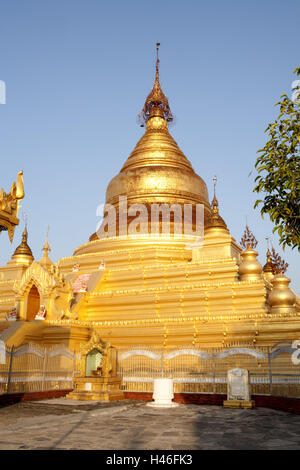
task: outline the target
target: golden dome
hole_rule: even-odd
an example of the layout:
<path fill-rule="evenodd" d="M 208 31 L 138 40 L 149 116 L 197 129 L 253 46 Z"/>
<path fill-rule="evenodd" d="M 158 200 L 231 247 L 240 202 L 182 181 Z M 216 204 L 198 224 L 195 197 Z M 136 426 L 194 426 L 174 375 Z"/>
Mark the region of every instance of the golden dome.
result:
<path fill-rule="evenodd" d="M 32 252 L 27 242 L 28 242 L 28 235 L 27 226 L 25 226 L 25 228 L 22 234 L 22 239 L 21 243 L 16 249 L 12 257 L 12 260 L 23 264 L 30 264 L 34 259 Z"/>
<path fill-rule="evenodd" d="M 106 203 L 117 204 L 119 196 L 126 195 L 130 204 L 137 203 L 157 202 L 164 203 L 204 203 L 209 209 L 208 194 L 206 184 L 194 171 L 190 163 L 169 133 L 167 123 L 162 116 L 162 111 L 158 108 L 152 111 L 146 126 L 146 131 L 132 152 L 118 175 L 112 179 L 108 186 L 106 194 Z"/>
<path fill-rule="evenodd" d="M 273 277 L 272 281 L 273 287 L 271 292 L 268 298 L 269 305 L 271 306 L 271 313 L 282 313 L 280 312 L 288 313 L 292 313 L 295 309 L 294 307 L 296 299 L 295 295 L 289 287 L 290 280 L 284 274 L 280 273 Z"/>
<path fill-rule="evenodd" d="M 248 248 L 241 253 L 242 261 L 239 266 L 239 272 L 241 281 L 249 281 L 261 279 L 262 267 L 257 259 L 258 253 L 248 245 Z"/>
<path fill-rule="evenodd" d="M 211 211 L 206 184 L 201 177 L 196 174 L 191 164 L 180 149 L 175 141 L 169 133 L 167 122 L 173 119 L 167 100 L 160 87 L 157 64 L 155 83 L 152 91 L 146 100 L 142 113 L 146 128 L 145 133 L 139 141 L 123 166 L 119 174 L 112 179 L 107 188 L 106 195 L 106 204 L 112 204 L 119 212 L 119 196 L 127 196 L 128 208 L 133 204 L 144 204 L 148 206 L 153 203 L 162 204 L 193 204 L 203 204 L 205 220 L 209 217 Z M 95 233 L 90 239 L 96 239 Z"/>

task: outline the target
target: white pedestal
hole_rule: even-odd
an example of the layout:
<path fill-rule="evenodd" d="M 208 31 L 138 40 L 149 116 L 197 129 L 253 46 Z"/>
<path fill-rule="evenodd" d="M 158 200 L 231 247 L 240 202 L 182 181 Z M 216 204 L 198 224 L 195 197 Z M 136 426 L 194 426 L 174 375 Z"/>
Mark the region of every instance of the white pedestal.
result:
<path fill-rule="evenodd" d="M 153 395 L 154 401 L 147 404 L 147 406 L 165 408 L 176 407 L 179 405 L 171 400 L 174 398 L 173 387 L 173 380 L 166 378 L 162 378 L 160 379 L 154 379 L 154 391 Z"/>

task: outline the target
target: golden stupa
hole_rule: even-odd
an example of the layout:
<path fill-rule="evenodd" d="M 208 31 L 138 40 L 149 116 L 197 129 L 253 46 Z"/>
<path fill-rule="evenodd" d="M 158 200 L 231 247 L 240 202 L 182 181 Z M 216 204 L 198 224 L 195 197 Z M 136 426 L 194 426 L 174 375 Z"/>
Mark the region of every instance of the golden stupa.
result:
<path fill-rule="evenodd" d="M 92 234 L 88 242 L 75 249 L 73 255 L 60 259 L 55 265 L 49 258 L 50 247 L 47 240 L 41 260 L 35 261 L 27 243 L 27 229 L 22 243 L 6 266 L 0 267 L 0 328 L 7 344 L 19 344 L 25 341 L 34 341 L 44 345 L 63 343 L 78 351 L 80 343 L 89 340 L 91 328 L 97 330 L 102 338 L 117 348 L 137 344 L 145 344 L 168 348 L 177 345 L 221 346 L 233 342 L 243 342 L 270 345 L 282 340 L 292 340 L 300 338 L 300 299 L 289 289 L 289 279 L 282 274 L 274 275 L 272 266 L 268 260 L 264 270 L 258 261 L 254 240 L 248 237 L 243 249 L 234 239 L 220 214 L 216 192 L 210 205 L 206 184 L 194 171 L 191 164 L 169 133 L 168 124 L 172 119 L 169 103 L 161 88 L 159 80 L 159 61 L 157 56 L 154 86 L 146 101 L 140 117 L 146 126 L 146 130 L 120 171 L 107 186 L 106 205 L 115 210 L 117 217 L 114 234 L 101 225 L 102 237 L 97 233 Z M 193 234 L 186 235 L 178 230 L 177 220 L 171 213 L 169 234 L 163 230 L 161 217 L 155 225 L 149 217 L 139 218 L 139 222 L 146 230 L 135 233 L 126 231 L 135 221 L 140 206 L 146 207 L 150 214 L 153 204 L 183 207 L 190 204 L 192 215 L 189 228 L 196 227 L 196 205 L 202 205 L 204 217 L 204 237 L 200 245 Z M 15 306 L 19 318 L 13 325 L 6 321 L 6 316 Z M 40 304 L 46 307 L 45 321 L 34 320 Z M 121 206 L 126 198 L 127 209 L 125 220 L 120 225 Z"/>

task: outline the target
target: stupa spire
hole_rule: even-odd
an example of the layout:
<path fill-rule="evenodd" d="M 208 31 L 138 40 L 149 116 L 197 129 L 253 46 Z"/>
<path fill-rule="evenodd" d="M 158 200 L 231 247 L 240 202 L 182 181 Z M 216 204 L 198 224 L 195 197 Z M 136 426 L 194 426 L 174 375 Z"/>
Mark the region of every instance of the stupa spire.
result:
<path fill-rule="evenodd" d="M 157 116 L 157 115 L 163 118 L 168 122 L 170 122 L 174 119 L 169 106 L 168 100 L 163 92 L 161 88 L 159 77 L 159 62 L 160 64 L 159 55 L 159 49 L 160 43 L 156 43 L 156 66 L 155 79 L 153 87 L 150 93 L 146 99 L 144 106 L 141 113 L 138 116 L 142 126 L 152 117 Z"/>
<path fill-rule="evenodd" d="M 44 255 L 48 256 L 48 254 L 51 250 L 48 240 L 49 230 L 50 228 L 49 225 L 46 233 L 46 240 L 42 249 L 42 250 L 44 253 Z"/>
<path fill-rule="evenodd" d="M 263 268 L 263 272 L 266 273 L 271 273 L 273 276 L 273 268 L 274 270 L 273 264 L 271 258 L 271 254 L 269 248 L 267 249 L 266 258 L 266 263 Z"/>
<path fill-rule="evenodd" d="M 40 264 L 45 267 L 49 267 L 53 264 L 48 254 L 51 250 L 48 240 L 49 230 L 50 228 L 49 225 L 46 234 L 46 240 L 42 249 L 43 253 L 43 255 L 39 263 Z"/>
<path fill-rule="evenodd" d="M 215 175 L 213 179 L 214 185 L 214 197 L 212 201 L 212 206 L 213 210 L 214 208 L 218 208 L 218 201 L 216 197 L 216 190 L 217 178 Z"/>
<path fill-rule="evenodd" d="M 32 262 L 33 261 L 33 257 L 32 252 L 28 244 L 28 239 L 27 220 L 27 216 L 25 213 L 23 217 L 24 218 L 25 226 L 22 235 L 22 239 L 21 243 L 16 249 L 12 257 L 12 260 L 17 260 L 21 262 L 28 261 Z"/>
<path fill-rule="evenodd" d="M 210 218 L 207 225 L 206 226 L 206 231 L 208 230 L 215 229 L 219 230 L 220 229 L 224 229 L 228 231 L 227 225 L 219 213 L 218 202 L 216 195 L 216 190 L 217 178 L 215 175 L 213 179 L 214 185 L 214 195 L 213 199 L 211 203 L 211 209 L 212 207 Z"/>

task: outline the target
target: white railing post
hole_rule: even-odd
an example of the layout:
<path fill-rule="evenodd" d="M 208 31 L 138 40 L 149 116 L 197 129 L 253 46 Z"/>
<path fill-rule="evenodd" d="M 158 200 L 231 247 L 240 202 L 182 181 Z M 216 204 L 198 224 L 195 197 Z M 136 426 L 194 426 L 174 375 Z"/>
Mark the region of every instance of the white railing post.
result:
<path fill-rule="evenodd" d="M 214 348 L 213 350 L 212 354 L 213 366 L 213 392 L 215 395 L 216 391 L 216 381 L 215 364 L 215 357 Z"/>
<path fill-rule="evenodd" d="M 44 391 L 45 387 L 46 370 L 47 362 L 47 349 L 45 346 L 44 351 L 43 367 L 42 376 L 42 391 Z"/>
<path fill-rule="evenodd" d="M 268 357 L 269 373 L 269 380 L 270 388 L 269 386 L 270 395 L 272 395 L 272 373 L 271 362 L 271 358 L 270 349 L 268 345 Z"/>
<path fill-rule="evenodd" d="M 116 374 L 118 377 L 119 373 L 119 368 L 118 353 L 118 349 L 116 349 Z"/>
<path fill-rule="evenodd" d="M 10 393 L 10 387 L 12 371 L 13 358 L 14 352 L 14 344 L 11 349 L 10 355 L 10 359 L 8 375 L 7 386 L 7 393 Z"/>
<path fill-rule="evenodd" d="M 76 352 L 74 349 L 73 354 L 73 367 L 72 378 L 76 377 L 75 376 L 76 364 Z"/>

